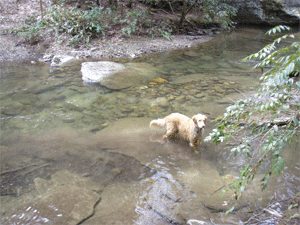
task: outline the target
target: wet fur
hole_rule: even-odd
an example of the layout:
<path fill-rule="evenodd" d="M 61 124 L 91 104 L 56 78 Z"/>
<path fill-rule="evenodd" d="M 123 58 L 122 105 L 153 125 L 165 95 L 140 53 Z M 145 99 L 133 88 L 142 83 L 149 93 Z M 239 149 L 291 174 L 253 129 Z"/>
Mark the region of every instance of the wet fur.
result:
<path fill-rule="evenodd" d="M 191 118 L 179 113 L 173 113 L 162 119 L 152 120 L 150 123 L 150 127 L 152 127 L 157 126 L 162 127 L 166 126 L 167 130 L 167 133 L 162 137 L 165 138 L 169 138 L 177 133 L 179 134 L 179 136 L 188 141 L 190 146 L 193 150 L 197 150 L 197 148 L 201 147 L 201 143 L 204 132 L 204 128 L 206 124 L 207 118 L 205 115 L 199 114 L 195 115 Z"/>

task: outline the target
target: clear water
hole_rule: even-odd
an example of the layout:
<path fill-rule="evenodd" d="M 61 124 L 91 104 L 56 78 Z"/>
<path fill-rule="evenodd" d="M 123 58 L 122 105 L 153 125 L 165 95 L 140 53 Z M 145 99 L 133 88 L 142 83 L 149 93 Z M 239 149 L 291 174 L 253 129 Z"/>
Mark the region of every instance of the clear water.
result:
<path fill-rule="evenodd" d="M 223 224 L 238 223 L 247 219 L 251 213 L 267 205 L 270 199 L 275 193 L 282 198 L 290 197 L 299 191 L 299 148 L 296 144 L 287 150 L 284 157 L 287 165 L 282 175 L 272 179 L 268 190 L 261 192 L 258 179 L 254 181 L 238 204 L 237 210 L 234 214 L 224 215 L 224 211 L 232 206 L 223 204 L 230 196 L 230 192 L 225 198 L 220 198 L 222 191 L 237 175 L 243 159 L 235 159 L 226 145 L 217 147 L 210 143 L 204 143 L 199 153 L 192 152 L 187 143 L 176 141 L 161 141 L 165 129 L 149 129 L 149 122 L 153 119 L 165 116 L 172 112 L 179 112 L 189 116 L 200 113 L 207 115 L 209 119 L 205 132 L 207 135 L 214 126 L 212 120 L 223 114 L 225 107 L 235 100 L 251 93 L 258 85 L 259 72 L 251 69 L 254 62 L 242 63 L 241 59 L 258 50 L 269 42 L 262 30 L 248 28 L 221 35 L 208 42 L 192 48 L 146 56 L 134 59 L 121 59 L 116 61 L 122 63 L 133 63 L 151 68 L 150 74 L 139 80 L 128 79 L 128 87 L 120 90 L 109 89 L 98 84 L 86 84 L 82 82 L 80 69 L 82 61 L 77 61 L 63 67 L 53 68 L 46 64 L 31 65 L 27 62 L 17 62 L 1 66 L 1 90 L 0 94 L 1 108 L 1 175 L 0 197 L 2 220 L 4 224 L 167 224 L 185 223 L 189 218 L 205 221 L 209 224 Z M 156 78 L 162 78 L 168 82 L 161 83 L 152 81 Z"/>

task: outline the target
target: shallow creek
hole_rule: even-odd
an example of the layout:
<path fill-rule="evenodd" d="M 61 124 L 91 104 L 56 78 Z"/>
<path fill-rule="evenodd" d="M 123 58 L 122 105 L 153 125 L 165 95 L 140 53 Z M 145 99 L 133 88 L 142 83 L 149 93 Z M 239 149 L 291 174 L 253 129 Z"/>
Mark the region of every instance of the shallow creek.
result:
<path fill-rule="evenodd" d="M 141 80 L 128 79 L 127 88 L 108 88 L 95 84 L 86 84 L 82 82 L 80 69 L 82 61 L 76 61 L 62 67 L 52 68 L 47 64 L 40 63 L 33 65 L 27 62 L 6 65 L 1 68 L 1 90 L 0 94 L 1 108 L 1 183 L 0 190 L 1 216 L 0 223 L 9 224 L 185 224 L 188 219 L 204 220 L 207 224 L 236 224 L 248 219 L 251 213 L 266 206 L 274 194 L 282 198 L 289 198 L 299 191 L 299 146 L 294 145 L 286 151 L 285 159 L 287 166 L 281 175 L 270 180 L 270 189 L 260 192 L 259 175 L 245 192 L 234 213 L 225 216 L 224 212 L 233 205 L 223 203 L 232 195 L 231 190 L 221 199 L 222 190 L 232 183 L 236 176 L 244 159 L 235 158 L 226 145 L 216 147 L 211 143 L 204 143 L 199 152 L 193 152 L 185 142 L 177 141 L 162 141 L 163 129 L 150 129 L 149 124 L 152 119 L 161 118 L 172 112 L 179 112 L 189 116 L 200 113 L 206 114 L 209 119 L 204 133 L 208 134 L 214 127 L 212 120 L 223 114 L 226 107 L 235 100 L 253 92 L 258 85 L 259 71 L 251 69 L 254 62 L 242 63 L 241 59 L 258 50 L 268 43 L 263 30 L 247 28 L 216 37 L 210 41 L 188 49 L 149 55 L 134 59 L 119 59 L 113 61 L 138 65 L 141 71 L 147 70 L 149 74 Z"/>

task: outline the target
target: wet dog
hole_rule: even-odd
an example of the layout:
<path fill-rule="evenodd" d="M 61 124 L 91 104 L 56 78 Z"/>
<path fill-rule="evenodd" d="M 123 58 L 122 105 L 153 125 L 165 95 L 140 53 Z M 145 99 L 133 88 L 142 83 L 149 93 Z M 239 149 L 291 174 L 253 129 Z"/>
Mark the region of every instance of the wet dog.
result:
<path fill-rule="evenodd" d="M 157 127 L 162 127 L 166 126 L 167 130 L 167 133 L 162 137 L 165 138 L 169 138 L 177 134 L 182 138 L 188 141 L 190 146 L 193 150 L 197 150 L 197 148 L 201 147 L 202 135 L 203 137 L 204 132 L 204 128 L 206 124 L 207 118 L 205 115 L 199 114 L 195 115 L 191 118 L 179 113 L 173 113 L 162 119 L 152 120 L 150 123 L 150 127 L 159 126 Z"/>

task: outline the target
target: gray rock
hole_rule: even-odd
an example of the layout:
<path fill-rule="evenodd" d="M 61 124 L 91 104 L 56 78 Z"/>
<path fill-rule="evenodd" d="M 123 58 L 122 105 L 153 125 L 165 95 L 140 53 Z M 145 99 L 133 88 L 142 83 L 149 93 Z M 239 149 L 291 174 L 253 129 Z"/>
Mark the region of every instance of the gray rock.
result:
<path fill-rule="evenodd" d="M 47 54 L 42 57 L 44 58 L 39 59 L 39 61 L 44 62 L 50 62 L 53 56 L 54 55 L 48 54 Z"/>
<path fill-rule="evenodd" d="M 253 1 L 245 0 L 225 0 L 225 4 L 226 3 L 234 7 L 237 11 L 237 16 L 236 18 L 237 22 L 242 23 L 261 25 L 264 24 L 275 26 L 273 25 L 295 25 L 299 24 L 300 20 L 299 11 L 298 14 L 288 6 L 294 6 L 289 3 L 285 5 L 282 0 L 251 0 Z"/>

